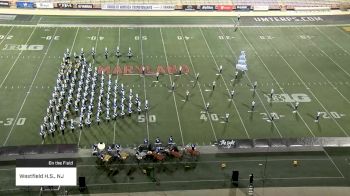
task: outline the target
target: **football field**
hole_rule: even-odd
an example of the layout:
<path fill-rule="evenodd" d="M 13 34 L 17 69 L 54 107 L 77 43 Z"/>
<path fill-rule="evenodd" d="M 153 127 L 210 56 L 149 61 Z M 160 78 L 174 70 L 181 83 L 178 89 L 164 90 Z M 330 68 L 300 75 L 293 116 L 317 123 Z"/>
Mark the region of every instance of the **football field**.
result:
<path fill-rule="evenodd" d="M 0 26 L 0 139 L 3 146 L 38 144 L 63 144 L 77 143 L 82 148 L 88 148 L 94 143 L 102 141 L 108 144 L 117 143 L 125 147 L 133 147 L 141 143 L 145 137 L 153 141 L 157 136 L 165 142 L 172 135 L 179 146 L 194 143 L 201 145 L 209 145 L 220 139 L 288 138 L 307 137 L 348 137 L 350 133 L 350 65 L 350 32 L 341 26 L 292 26 L 241 27 L 237 29 L 225 27 L 139 27 L 135 25 L 128 27 L 59 27 L 45 26 Z M 124 84 L 127 93 L 131 87 L 134 93 L 138 93 L 142 101 L 149 100 L 150 110 L 139 115 L 135 111 L 132 116 L 107 122 L 102 114 L 102 122 L 99 126 L 94 122 L 90 128 L 85 127 L 74 132 L 67 131 L 65 135 L 57 134 L 54 138 L 49 135 L 42 142 L 39 132 L 55 83 L 64 52 L 67 48 L 78 53 L 84 48 L 88 61 L 106 74 L 112 74 L 112 79 Z M 249 70 L 235 77 L 235 67 L 240 51 L 245 51 Z M 97 49 L 96 59 L 93 63 L 90 51 L 93 46 Z M 121 49 L 122 57 L 118 59 L 114 55 L 117 45 Z M 134 55 L 130 60 L 126 55 L 129 46 L 132 50 Z M 142 64 L 146 67 L 145 77 L 140 72 Z M 315 122 L 316 112 L 320 112 L 320 122 Z M 104 56 L 106 46 L 110 52 L 107 60 Z M 293 112 L 296 102 L 300 103 L 297 112 Z M 256 102 L 254 111 L 251 111 L 252 100 Z M 155 74 L 157 71 L 161 74 L 157 83 Z M 252 85 L 257 80 L 257 88 L 254 92 Z M 209 111 L 204 110 L 206 103 L 210 104 Z M 171 89 L 171 82 L 175 82 L 175 91 Z M 181 65 L 183 69 L 182 74 L 177 74 Z M 231 100 L 230 93 L 233 89 L 235 94 Z M 223 70 L 221 75 L 218 70 L 222 64 Z M 225 121 L 225 114 L 229 114 L 228 122 Z M 274 96 L 270 97 L 271 89 L 274 89 Z M 186 90 L 190 92 L 188 100 L 186 98 Z M 195 74 L 199 74 L 198 82 Z M 216 86 L 212 88 L 215 80 Z"/>

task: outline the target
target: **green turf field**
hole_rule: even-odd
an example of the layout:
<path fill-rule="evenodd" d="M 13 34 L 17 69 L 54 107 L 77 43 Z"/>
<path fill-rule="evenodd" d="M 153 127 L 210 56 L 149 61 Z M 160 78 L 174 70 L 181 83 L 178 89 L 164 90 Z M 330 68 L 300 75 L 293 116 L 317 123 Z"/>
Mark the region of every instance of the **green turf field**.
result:
<path fill-rule="evenodd" d="M 150 111 L 140 116 L 135 114 L 131 117 L 97 125 L 53 138 L 47 137 L 44 143 L 78 143 L 80 147 L 88 147 L 95 142 L 119 143 L 125 146 L 133 146 L 142 142 L 144 137 L 153 140 L 158 136 L 165 141 L 171 134 L 179 145 L 194 143 L 201 145 L 208 145 L 221 138 L 274 138 L 340 136 L 350 136 L 349 106 L 350 102 L 350 69 L 349 65 L 350 55 L 350 34 L 341 27 L 328 27 L 316 26 L 311 27 L 242 27 L 235 31 L 231 28 L 193 28 L 189 27 L 157 28 L 80 27 L 76 28 L 54 27 L 0 27 L 0 68 L 0 109 L 0 134 L 1 144 L 5 146 L 15 145 L 38 144 L 43 143 L 38 133 L 55 83 L 61 59 L 66 48 L 79 52 L 81 47 L 88 51 L 92 47 L 97 48 L 97 59 L 93 66 L 103 66 L 103 70 L 117 73 L 119 65 L 122 72 L 133 67 L 129 74 L 113 74 L 113 79 L 117 79 L 144 99 L 149 99 Z M 169 67 L 188 67 L 189 74 L 161 74 L 159 83 L 155 83 L 155 76 L 151 73 L 141 78 L 137 71 L 140 65 L 149 66 L 150 71 L 163 70 L 167 71 Z M 247 53 L 248 72 L 234 79 L 234 67 L 241 49 Z M 124 56 L 117 60 L 113 54 L 118 44 Z M 129 46 L 133 49 L 134 56 L 130 61 L 125 55 Z M 292 113 L 295 99 L 301 102 L 297 113 Z M 267 96 L 272 88 L 275 90 L 275 99 L 271 102 Z M 103 55 L 105 46 L 111 51 L 107 61 Z M 317 112 L 322 112 L 319 123 L 313 122 Z M 255 94 L 251 86 L 255 80 L 259 83 Z M 186 89 L 190 91 L 189 101 L 184 101 Z M 170 85 L 172 81 L 177 85 L 174 92 L 170 91 Z M 235 90 L 235 97 L 231 101 L 228 91 Z M 230 113 L 229 121 L 225 123 L 223 118 L 225 113 Z M 256 102 L 255 112 L 250 111 L 252 100 Z M 204 105 L 210 103 L 209 113 L 204 111 Z M 223 65 L 223 75 L 218 74 L 219 65 Z M 195 73 L 200 73 L 199 81 L 195 82 Z M 267 118 L 272 116 L 276 117 L 272 124 Z M 212 81 L 216 81 L 216 89 L 212 90 Z"/>
<path fill-rule="evenodd" d="M 165 142 L 171 134 L 179 145 L 194 143 L 201 145 L 209 145 L 219 139 L 326 137 L 348 137 L 350 133 L 350 66 L 350 34 L 345 25 L 333 26 L 299 26 L 255 26 L 248 22 L 237 30 L 227 27 L 194 27 L 203 20 L 199 17 L 188 19 L 181 17 L 165 18 L 159 17 L 139 19 L 135 18 L 39 17 L 23 16 L 16 24 L 44 24 L 48 26 L 0 26 L 0 141 L 3 146 L 38 144 L 57 144 L 76 143 L 82 148 L 90 148 L 91 144 L 102 141 L 108 144 L 118 143 L 125 147 L 134 147 L 148 137 L 152 142 L 158 136 Z M 126 164 L 117 164 L 111 168 L 119 171 L 118 175 L 111 175 L 109 171 L 97 165 L 95 157 L 78 158 L 78 176 L 86 176 L 89 193 L 212 188 L 230 188 L 230 175 L 233 168 L 241 172 L 241 187 L 246 187 L 249 174 L 253 172 L 256 177 L 256 186 L 349 186 L 349 149 L 343 148 L 317 152 L 226 154 L 202 154 L 198 162 L 190 163 L 192 169 L 186 170 L 184 162 L 176 163 L 170 162 L 149 164 L 155 168 L 156 183 L 142 173 L 142 168 L 131 161 Z M 150 111 L 139 116 L 134 113 L 131 118 L 119 119 L 74 132 L 66 131 L 65 135 L 49 136 L 42 142 L 39 131 L 56 79 L 64 51 L 68 48 L 78 53 L 81 48 L 85 49 L 89 61 L 93 60 L 88 52 L 93 47 L 97 48 L 97 60 L 92 64 L 105 72 L 111 72 L 113 79 L 117 79 L 140 96 L 149 100 Z M 0 168 L 1 184 L 0 195 L 8 193 L 22 195 L 26 191 L 34 190 L 31 194 L 37 194 L 38 189 L 15 187 L 14 170 L 15 163 L 2 161 Z M 235 79 L 235 65 L 241 50 L 246 52 L 249 71 Z M 233 21 L 227 17 L 205 18 L 207 24 L 228 24 Z M 149 71 L 144 78 L 139 75 L 139 68 L 144 64 Z M 79 27 L 60 27 L 49 23 L 70 24 L 81 23 Z M 180 75 L 167 73 L 177 71 L 180 65 L 189 73 Z M 119 60 L 113 55 L 118 44 L 123 55 Z M 135 56 L 129 60 L 125 55 L 130 46 Z M 268 95 L 273 87 L 275 93 L 273 101 L 269 101 Z M 292 112 L 296 100 L 300 102 L 297 114 Z M 299 160 L 301 164 L 296 168 L 291 166 L 291 160 Z M 162 72 L 159 83 L 153 73 L 157 70 Z M 108 61 L 104 57 L 104 47 L 110 50 Z M 211 105 L 208 114 L 203 108 L 208 101 Z M 317 112 L 322 112 L 318 124 L 314 120 Z M 88 23 L 98 25 L 104 23 L 105 27 L 83 26 Z M 256 80 L 258 84 L 257 91 L 252 91 L 252 84 Z M 253 99 L 257 103 L 254 112 L 250 112 Z M 171 91 L 171 81 L 176 83 L 175 92 Z M 139 27 L 139 23 L 153 24 L 149 27 Z M 222 161 L 227 164 L 226 170 L 219 167 Z M 189 100 L 185 101 L 186 89 L 190 92 Z M 223 74 L 218 74 L 219 65 L 223 65 Z M 233 99 L 228 95 L 231 90 L 236 91 Z M 223 118 L 226 113 L 230 114 L 228 123 Z M 173 27 L 159 27 L 167 22 Z M 200 74 L 198 82 L 194 81 L 196 73 Z M 212 89 L 212 81 L 216 81 L 216 88 Z M 134 170 L 131 176 L 126 174 L 130 169 Z M 75 187 L 68 190 L 76 194 Z M 274 122 L 269 121 L 270 116 L 274 116 Z M 186 28 L 177 24 L 188 24 Z M 273 25 L 281 23 L 268 22 Z M 123 23 L 123 27 L 115 26 Z"/>

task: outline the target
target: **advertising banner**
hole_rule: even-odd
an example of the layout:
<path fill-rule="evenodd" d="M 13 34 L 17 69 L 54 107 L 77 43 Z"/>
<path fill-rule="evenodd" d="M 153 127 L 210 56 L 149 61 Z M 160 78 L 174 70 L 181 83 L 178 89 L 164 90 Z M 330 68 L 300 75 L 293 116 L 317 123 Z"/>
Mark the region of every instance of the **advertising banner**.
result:
<path fill-rule="evenodd" d="M 0 1 L 0 7 L 10 7 L 10 2 L 6 1 Z"/>
<path fill-rule="evenodd" d="M 239 11 L 250 11 L 251 7 L 250 5 L 236 5 L 236 10 Z"/>
<path fill-rule="evenodd" d="M 234 7 L 232 6 L 234 5 L 216 5 L 216 10 L 221 11 L 232 11 Z"/>
<path fill-rule="evenodd" d="M 200 8 L 200 10 L 215 10 L 215 5 L 201 5 Z"/>
<path fill-rule="evenodd" d="M 16 7 L 19 8 L 34 8 L 34 3 L 32 2 L 16 2 Z"/>
<path fill-rule="evenodd" d="M 175 5 L 152 5 L 152 10 L 175 10 Z"/>
<path fill-rule="evenodd" d="M 254 8 L 254 11 L 268 11 L 269 10 L 269 6 L 254 6 L 253 10 Z"/>
<path fill-rule="evenodd" d="M 44 3 L 36 3 L 36 8 L 45 9 L 50 9 L 54 8 L 54 7 L 53 3 L 48 3 L 42 2 Z"/>
<path fill-rule="evenodd" d="M 94 8 L 93 4 L 77 4 L 77 7 L 75 8 L 82 9 L 94 9 Z"/>
<path fill-rule="evenodd" d="M 65 9 L 72 9 L 73 8 L 73 4 L 69 3 L 57 3 L 56 6 L 56 8 Z"/>
<path fill-rule="evenodd" d="M 198 10 L 197 9 L 197 5 L 183 5 L 183 10 L 190 11 Z"/>
<path fill-rule="evenodd" d="M 145 4 L 141 5 L 134 4 L 136 5 L 122 4 L 110 4 L 106 3 L 108 4 L 102 4 L 102 9 L 113 10 L 128 10 L 143 11 L 160 10 L 174 10 L 175 8 L 175 6 L 173 5 L 149 5 Z"/>

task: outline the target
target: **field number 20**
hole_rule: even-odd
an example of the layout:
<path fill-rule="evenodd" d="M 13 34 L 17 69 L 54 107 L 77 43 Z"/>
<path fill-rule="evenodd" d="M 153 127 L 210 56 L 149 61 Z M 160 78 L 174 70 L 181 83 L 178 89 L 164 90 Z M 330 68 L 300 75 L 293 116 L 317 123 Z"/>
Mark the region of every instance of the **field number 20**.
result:
<path fill-rule="evenodd" d="M 330 113 L 324 112 L 320 112 L 320 113 L 322 117 L 322 118 L 327 119 L 332 118 L 330 117 L 337 118 L 342 118 L 340 117 L 344 116 L 344 114 L 340 114 L 336 112 L 328 112 Z"/>
<path fill-rule="evenodd" d="M 4 35 L 0 35 L 0 40 L 7 39 L 9 40 L 13 38 L 13 35 L 6 35 L 8 36 Z"/>

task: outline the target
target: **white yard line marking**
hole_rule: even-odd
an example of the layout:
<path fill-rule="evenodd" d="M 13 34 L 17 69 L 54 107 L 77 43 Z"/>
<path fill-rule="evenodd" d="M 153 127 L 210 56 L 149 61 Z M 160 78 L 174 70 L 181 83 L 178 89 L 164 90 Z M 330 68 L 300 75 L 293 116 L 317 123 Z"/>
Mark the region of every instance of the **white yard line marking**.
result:
<path fill-rule="evenodd" d="M 8 32 L 6 34 L 2 40 L 1 39 L 0 45 L 6 40 L 8 39 L 6 39 L 7 37 L 14 27 L 13 25 Z M 1 56 L 1 58 L 2 58 L 2 57 Z"/>
<path fill-rule="evenodd" d="M 350 101 L 335 87 L 328 79 L 317 67 L 316 65 L 315 67 L 315 64 L 311 62 L 311 60 L 307 57 L 306 56 L 294 43 L 291 39 L 290 41 L 295 49 L 312 65 L 328 83 L 329 84 L 333 87 L 333 89 L 337 91 L 346 102 L 350 103 Z"/>
<path fill-rule="evenodd" d="M 237 107 L 234 100 L 232 98 L 231 101 L 233 104 L 238 115 L 244 129 L 249 140 L 250 136 L 246 128 L 241 116 Z M 222 75 L 221 76 L 221 77 L 224 82 L 224 84 L 227 90 L 228 94 L 230 94 L 230 92 L 224 79 Z M 227 39 L 225 39 L 226 43 L 229 47 L 231 51 L 232 52 L 234 53 L 232 48 L 228 43 Z M 219 30 L 223 36 L 223 33 L 220 27 Z M 218 70 L 218 67 L 216 63 L 216 61 L 214 61 L 216 65 L 216 66 Z M 203 32 L 202 34 L 204 38 L 205 38 Z M 207 44 L 207 42 L 205 39 L 206 42 Z M 202 30 L 201 31 L 202 33 Z"/>
<path fill-rule="evenodd" d="M 141 61 L 143 67 L 144 64 L 144 57 L 143 50 L 142 39 L 143 41 L 142 36 L 142 29 L 140 26 L 139 30 L 140 29 L 139 35 L 140 39 L 141 57 Z M 148 111 L 146 111 L 146 127 L 148 140 L 149 142 L 150 137 L 149 128 L 148 115 Z M 143 86 L 144 92 L 144 96 L 145 98 L 143 99 L 147 100 L 146 86 L 146 82 L 145 77 L 143 77 L 143 81 L 144 85 Z"/>
<path fill-rule="evenodd" d="M 75 44 L 76 40 L 80 27 L 78 27 L 77 31 L 76 31 L 74 39 L 72 45 L 70 49 L 70 51 L 72 51 Z"/>
<path fill-rule="evenodd" d="M 350 77 L 350 74 L 341 66 L 332 58 L 325 52 L 311 39 L 307 40 L 312 43 L 313 46 L 319 50 L 326 56 L 340 69 L 349 77 Z M 299 28 L 295 28 L 298 30 L 302 33 L 305 33 Z"/>
<path fill-rule="evenodd" d="M 30 92 L 36 79 L 41 68 L 44 62 L 45 58 L 52 43 L 54 39 L 51 39 L 49 45 L 48 45 L 41 62 L 39 66 L 31 83 L 29 88 L 28 92 Z M 14 122 L 18 122 L 17 121 L 25 103 L 29 95 L 29 93 L 26 93 L 25 97 L 18 112 L 14 121 Z M 5 146 L 11 134 L 14 129 L 14 127 L 16 124 L 17 123 L 13 123 L 11 127 L 10 131 L 7 136 L 3 144 L 3 146 Z M 54 33 L 54 37 L 56 35 L 58 28 L 56 28 Z"/>
<path fill-rule="evenodd" d="M 115 144 L 116 130 L 116 119 L 113 126 L 113 134 L 114 132 L 113 137 L 113 144 Z M 118 31 L 118 45 L 120 48 L 120 38 L 121 30 L 119 26 Z M 119 57 L 117 60 L 117 65 L 119 65 L 120 59 Z M 117 74 L 117 80 L 116 78 L 117 82 L 119 78 L 119 74 Z"/>
<path fill-rule="evenodd" d="M 333 160 L 330 156 L 326 151 L 327 150 L 323 149 L 324 152 L 332 163 L 343 178 L 344 178 L 344 176 L 340 169 L 339 169 Z"/>
<path fill-rule="evenodd" d="M 173 99 L 174 103 L 177 116 L 177 117 L 179 128 L 180 133 L 182 142 L 182 146 L 185 146 L 183 135 L 181 124 L 179 116 L 178 109 L 175 97 L 175 93 L 173 92 L 172 91 Z M 159 28 L 162 42 L 164 54 L 165 54 L 165 58 L 167 66 L 169 66 L 166 50 L 161 28 Z M 171 84 L 173 82 L 172 79 L 171 75 L 169 73 L 169 80 Z"/>
<path fill-rule="evenodd" d="M 185 40 L 186 39 L 182 39 L 186 49 L 191 65 L 191 66 L 193 70 L 195 75 L 197 74 L 196 70 L 195 70 L 193 62 L 189 52 L 187 44 Z M 207 112 L 206 110 L 207 117 L 209 120 L 214 137 L 215 141 L 218 141 L 215 130 L 214 131 L 214 127 L 212 123 L 211 117 L 208 110 Z M 203 103 L 203 106 L 206 107 L 206 103 L 207 103 L 204 98 L 202 90 L 199 84 L 201 83 L 198 81 L 197 80 L 198 87 L 200 91 Z M 181 36 L 184 37 L 183 30 L 182 32 L 182 28 L 179 28 L 181 32 Z"/>
<path fill-rule="evenodd" d="M 40 23 L 42 19 L 42 16 L 41 16 L 38 21 L 37 24 L 41 24 Z"/>
<path fill-rule="evenodd" d="M 240 29 L 239 30 L 239 31 L 243 36 L 246 41 L 254 51 L 254 52 L 259 59 L 261 61 L 265 68 L 268 72 L 269 74 L 276 83 L 278 87 L 279 87 L 284 94 L 286 92 L 282 89 L 281 88 L 281 86 L 270 70 L 262 59 L 261 56 L 260 56 L 255 48 L 251 43 L 246 37 Z M 302 117 L 298 111 L 297 112 L 297 113 L 301 118 L 303 122 L 313 137 L 315 137 L 315 135 L 307 124 Z M 290 103 L 292 106 L 294 109 L 294 104 L 292 103 Z M 294 83 L 293 84 L 294 86 Z"/>
<path fill-rule="evenodd" d="M 272 47 L 275 51 L 282 59 L 286 64 L 293 72 L 305 87 L 310 93 L 316 99 L 319 104 L 324 110 L 326 113 L 330 115 L 330 117 L 337 125 L 348 138 L 349 136 L 348 134 L 344 129 L 337 121 L 329 112 L 319 100 L 316 96 L 301 78 L 299 75 L 292 67 L 288 62 L 275 47 Z M 260 28 L 259 31 L 263 34 L 264 36 L 264 34 Z M 267 41 L 271 43 L 270 40 L 267 40 Z"/>
<path fill-rule="evenodd" d="M 9 75 L 17 62 L 21 55 L 24 50 L 21 50 L 17 57 L 13 63 L 10 69 L 7 73 L 5 77 L 2 81 L 0 85 L 0 89 L 1 88 Z M 34 33 L 36 29 L 36 27 L 35 27 L 28 38 L 25 44 L 26 46 Z"/>
<path fill-rule="evenodd" d="M 348 50 L 345 49 L 335 41 L 329 36 L 318 28 L 316 25 L 315 28 L 329 40 L 333 43 L 338 47 L 343 50 L 346 54 L 350 55 L 350 52 L 349 54 Z"/>

